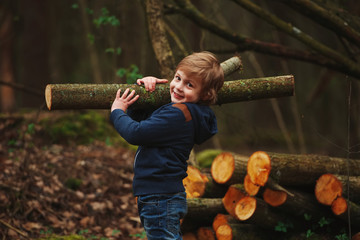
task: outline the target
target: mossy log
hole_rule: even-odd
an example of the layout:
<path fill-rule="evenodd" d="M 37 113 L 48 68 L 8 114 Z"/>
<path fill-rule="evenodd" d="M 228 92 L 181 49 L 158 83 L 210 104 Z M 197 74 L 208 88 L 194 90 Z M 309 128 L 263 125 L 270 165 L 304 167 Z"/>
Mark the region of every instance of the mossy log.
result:
<path fill-rule="evenodd" d="M 156 108 L 170 102 L 169 84 L 158 84 L 155 91 L 151 93 L 146 91 L 144 87 L 132 84 L 47 84 L 45 91 L 45 98 L 47 106 L 49 110 L 64 109 L 110 109 L 112 103 L 115 97 L 117 90 L 120 89 L 124 92 L 126 88 L 133 90 L 141 97 L 131 106 L 134 108 Z M 266 98 L 271 98 L 291 96 L 294 94 L 294 78 L 291 74 L 285 76 L 269 77 L 229 81 L 225 82 L 218 94 L 218 100 L 216 104 L 221 104 L 261 99 Z"/>

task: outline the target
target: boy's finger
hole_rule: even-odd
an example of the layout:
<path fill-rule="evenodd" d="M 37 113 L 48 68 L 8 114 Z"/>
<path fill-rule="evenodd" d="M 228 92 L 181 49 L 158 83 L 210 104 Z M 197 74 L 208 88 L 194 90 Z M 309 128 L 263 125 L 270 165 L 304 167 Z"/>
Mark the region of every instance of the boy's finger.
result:
<path fill-rule="evenodd" d="M 127 97 L 129 90 L 129 88 L 127 88 L 123 94 L 122 97 L 125 98 Z"/>
<path fill-rule="evenodd" d="M 132 104 L 136 101 L 138 100 L 139 96 L 140 95 L 137 95 L 128 102 L 131 104 Z"/>
<path fill-rule="evenodd" d="M 131 99 L 134 95 L 135 94 L 135 90 L 130 91 L 132 92 L 127 96 L 127 99 Z"/>
<path fill-rule="evenodd" d="M 167 83 L 169 81 L 166 79 L 160 79 L 156 82 L 161 83 Z"/>
<path fill-rule="evenodd" d="M 116 94 L 116 98 L 120 98 L 121 90 L 122 89 L 118 89 Z"/>

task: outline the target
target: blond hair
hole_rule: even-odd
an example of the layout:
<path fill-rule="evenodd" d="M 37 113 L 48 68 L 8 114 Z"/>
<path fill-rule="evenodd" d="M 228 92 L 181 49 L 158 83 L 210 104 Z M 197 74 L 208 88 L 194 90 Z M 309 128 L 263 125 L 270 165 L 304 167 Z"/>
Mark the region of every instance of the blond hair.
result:
<path fill-rule="evenodd" d="M 219 62 L 214 54 L 204 51 L 200 52 L 194 53 L 188 56 L 181 60 L 176 69 L 176 71 L 179 70 L 184 71 L 186 75 L 193 78 L 198 79 L 202 82 L 202 87 L 200 95 L 200 99 L 199 103 L 209 105 L 216 103 L 217 99 L 217 93 L 223 85 L 224 79 L 224 74 Z"/>

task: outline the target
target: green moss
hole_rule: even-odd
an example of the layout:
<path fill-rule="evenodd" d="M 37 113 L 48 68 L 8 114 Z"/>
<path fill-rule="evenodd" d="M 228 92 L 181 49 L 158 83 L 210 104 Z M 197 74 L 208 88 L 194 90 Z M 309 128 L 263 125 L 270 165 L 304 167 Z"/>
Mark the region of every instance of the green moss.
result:
<path fill-rule="evenodd" d="M 58 117 L 51 117 L 41 120 L 40 124 L 43 128 L 46 135 L 51 139 L 52 143 L 63 144 L 90 144 L 96 140 L 105 142 L 109 145 L 117 144 L 125 147 L 134 148 L 134 146 L 130 146 L 116 131 L 109 120 L 108 112 L 89 110 L 90 111 L 76 111 L 65 114 Z"/>
<path fill-rule="evenodd" d="M 211 167 L 212 161 L 213 163 L 214 158 L 222 152 L 222 150 L 214 149 L 209 149 L 200 152 L 196 154 L 196 159 L 198 163 L 201 168 L 207 168 Z"/>

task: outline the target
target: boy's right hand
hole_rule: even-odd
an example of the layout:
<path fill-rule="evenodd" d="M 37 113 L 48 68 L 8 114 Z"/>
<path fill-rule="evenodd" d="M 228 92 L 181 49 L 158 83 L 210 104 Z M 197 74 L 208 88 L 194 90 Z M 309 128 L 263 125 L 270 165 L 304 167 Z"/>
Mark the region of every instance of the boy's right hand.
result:
<path fill-rule="evenodd" d="M 166 83 L 169 81 L 166 79 L 159 79 L 155 77 L 150 76 L 139 79 L 137 81 L 138 86 L 139 85 L 144 84 L 144 86 L 147 92 L 148 91 L 153 92 L 155 90 L 156 84 L 161 83 Z"/>

